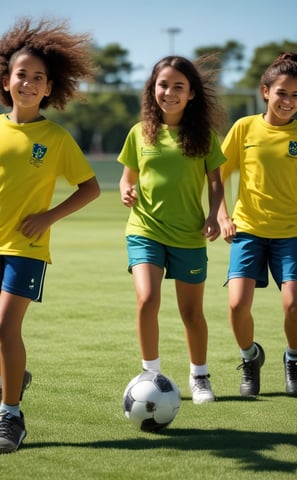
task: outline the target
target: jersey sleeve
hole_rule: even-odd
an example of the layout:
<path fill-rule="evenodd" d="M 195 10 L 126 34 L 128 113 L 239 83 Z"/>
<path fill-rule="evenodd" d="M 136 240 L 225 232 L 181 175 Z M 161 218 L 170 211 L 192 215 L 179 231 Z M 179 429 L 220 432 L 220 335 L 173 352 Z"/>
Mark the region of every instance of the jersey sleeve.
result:
<path fill-rule="evenodd" d="M 226 162 L 226 159 L 222 152 L 220 144 L 217 136 L 212 130 L 211 132 L 211 141 L 209 153 L 207 155 L 205 159 L 206 172 L 209 172 L 216 169 L 217 168 L 225 162 Z"/>
<path fill-rule="evenodd" d="M 240 123 L 238 120 L 231 128 L 223 141 L 222 145 L 222 149 L 223 153 L 227 160 L 221 167 L 221 173 L 223 182 L 235 171 L 239 170 L 240 160 L 240 148 L 241 144 L 240 135 Z"/>
<path fill-rule="evenodd" d="M 59 176 L 63 176 L 68 181 L 70 185 L 77 185 L 86 181 L 95 176 L 95 173 L 88 160 L 73 137 L 65 130 L 65 134 L 61 144 L 61 156 L 60 154 L 61 161 L 58 168 L 59 170 Z"/>
<path fill-rule="evenodd" d="M 137 144 L 137 137 L 139 134 L 138 132 L 139 128 L 139 124 L 132 127 L 127 136 L 125 140 L 124 144 L 118 157 L 118 162 L 134 170 L 138 171 L 139 169 L 138 165 Z"/>

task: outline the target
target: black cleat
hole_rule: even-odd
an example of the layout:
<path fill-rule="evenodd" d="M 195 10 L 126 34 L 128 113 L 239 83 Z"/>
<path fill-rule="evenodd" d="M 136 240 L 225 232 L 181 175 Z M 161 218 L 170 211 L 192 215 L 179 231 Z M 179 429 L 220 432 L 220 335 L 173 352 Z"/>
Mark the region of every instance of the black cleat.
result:
<path fill-rule="evenodd" d="M 21 444 L 26 435 L 26 431 L 25 426 L 23 413 L 21 411 L 21 416 L 19 417 L 11 415 L 9 412 L 5 411 L 0 413 L 0 453 L 8 453 L 16 451 Z"/>
<path fill-rule="evenodd" d="M 255 342 L 257 349 L 258 353 L 255 359 L 251 360 L 247 360 L 243 359 L 243 362 L 237 367 L 237 371 L 238 370 L 242 369 L 242 378 L 240 388 L 240 394 L 243 396 L 255 396 L 259 394 L 260 388 L 260 369 L 263 365 L 265 360 L 265 354 L 263 348 L 259 344 Z"/>

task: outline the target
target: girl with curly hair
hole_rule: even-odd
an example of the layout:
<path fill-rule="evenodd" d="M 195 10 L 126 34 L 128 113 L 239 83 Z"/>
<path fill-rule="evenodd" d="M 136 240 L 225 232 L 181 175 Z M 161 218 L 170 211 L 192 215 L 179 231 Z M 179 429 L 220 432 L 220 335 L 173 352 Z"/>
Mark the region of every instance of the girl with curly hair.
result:
<path fill-rule="evenodd" d="M 130 130 L 119 157 L 119 162 L 124 165 L 120 185 L 121 200 L 124 205 L 131 208 L 126 230 L 129 270 L 133 275 L 137 301 L 137 328 L 142 358 L 142 369 L 160 372 L 158 315 L 160 306 L 161 286 L 164 273 L 166 278 L 174 279 L 179 312 L 185 327 L 185 332 L 190 358 L 189 386 L 194 404 L 198 404 L 215 400 L 209 379 L 207 360 L 208 329 L 203 310 L 204 287 L 207 273 L 206 240 L 214 241 L 221 233 L 217 220 L 217 211 L 223 195 L 223 188 L 220 178 L 220 165 L 225 161 L 215 131 L 223 124 L 224 114 L 217 100 L 212 78 L 214 71 L 208 71 L 205 66 L 209 59 L 203 59 L 195 65 L 185 57 L 169 56 L 162 59 L 155 65 L 143 91 L 141 121 Z M 205 178 L 208 182 L 209 212 L 205 215 L 202 202 Z"/>
<path fill-rule="evenodd" d="M 51 261 L 49 248 L 50 228 L 56 222 L 81 208 L 100 195 L 100 189 L 94 173 L 82 151 L 69 133 L 60 126 L 46 119 L 40 111 L 50 106 L 61 109 L 72 99 L 78 90 L 79 82 L 91 77 L 93 68 L 90 58 L 89 39 L 87 35 L 71 35 L 65 23 L 57 24 L 47 20 L 42 20 L 34 26 L 29 18 L 23 18 L 0 39 L 0 100 L 10 111 L 0 115 L 0 280 L 1 284 L 0 307 L 0 392 L 1 396 L 0 415 L 0 453 L 15 451 L 26 435 L 24 416 L 20 409 L 20 401 L 31 380 L 31 373 L 26 369 L 26 352 L 21 332 L 23 319 L 31 301 L 41 302 L 46 267 Z M 54 207 L 50 207 L 56 180 L 59 176 L 64 176 L 70 184 L 76 187 L 72 194 Z"/>

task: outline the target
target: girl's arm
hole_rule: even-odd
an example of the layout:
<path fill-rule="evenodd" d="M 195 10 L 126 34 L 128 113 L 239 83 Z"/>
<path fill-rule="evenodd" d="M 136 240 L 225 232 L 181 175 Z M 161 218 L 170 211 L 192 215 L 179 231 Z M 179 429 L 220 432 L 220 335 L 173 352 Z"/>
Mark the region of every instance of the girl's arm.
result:
<path fill-rule="evenodd" d="M 206 218 L 203 230 L 204 234 L 210 241 L 214 241 L 220 234 L 220 228 L 217 217 L 218 217 L 218 210 L 224 194 L 223 184 L 221 183 L 220 171 L 218 167 L 207 174 L 208 184 L 209 213 L 208 217 Z"/>
<path fill-rule="evenodd" d="M 100 188 L 95 176 L 90 179 L 78 185 L 78 189 L 61 203 L 45 212 L 30 215 L 22 221 L 18 228 L 26 237 L 30 238 L 35 237 L 36 241 L 49 229 L 52 224 L 82 208 L 100 195 Z"/>
<path fill-rule="evenodd" d="M 138 171 L 132 169 L 124 165 L 122 176 L 120 180 L 120 185 L 119 183 L 121 199 L 123 204 L 128 207 L 132 207 L 136 202 L 138 197 L 136 190 L 136 186 L 138 179 L 138 175 L 139 177 Z"/>
<path fill-rule="evenodd" d="M 218 221 L 220 225 L 221 230 L 221 234 L 223 238 L 227 243 L 231 243 L 233 238 L 236 234 L 236 226 L 233 222 L 232 218 L 230 218 L 227 207 L 225 194 L 221 200 L 221 201 L 218 212 Z M 224 187 L 224 184 L 223 179 L 222 179 L 222 183 Z M 221 177 L 222 178 L 222 174 Z"/>
<path fill-rule="evenodd" d="M 225 199 L 223 196 L 218 212 L 218 221 L 220 225 L 221 233 L 223 238 L 226 242 L 231 243 L 233 238 L 236 234 L 236 226 L 233 222 L 229 215 Z"/>

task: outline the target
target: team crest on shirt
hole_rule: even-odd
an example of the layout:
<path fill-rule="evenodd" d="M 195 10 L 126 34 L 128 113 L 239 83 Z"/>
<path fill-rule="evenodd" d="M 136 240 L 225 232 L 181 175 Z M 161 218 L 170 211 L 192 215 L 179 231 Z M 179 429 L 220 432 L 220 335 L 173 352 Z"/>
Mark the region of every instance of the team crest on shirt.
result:
<path fill-rule="evenodd" d="M 38 143 L 34 143 L 33 145 L 31 159 L 30 163 L 37 167 L 40 167 L 43 163 L 43 159 L 47 151 L 47 147 L 43 145 Z"/>
<path fill-rule="evenodd" d="M 295 156 L 297 155 L 297 142 L 295 141 L 290 141 L 289 144 L 289 154 Z"/>

